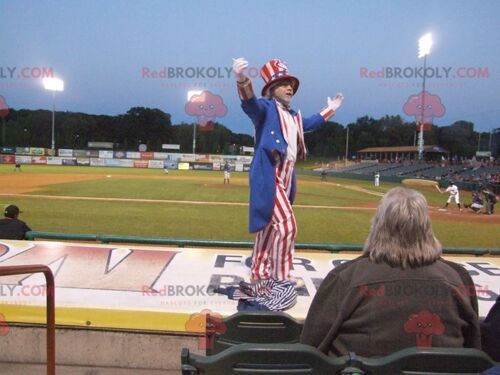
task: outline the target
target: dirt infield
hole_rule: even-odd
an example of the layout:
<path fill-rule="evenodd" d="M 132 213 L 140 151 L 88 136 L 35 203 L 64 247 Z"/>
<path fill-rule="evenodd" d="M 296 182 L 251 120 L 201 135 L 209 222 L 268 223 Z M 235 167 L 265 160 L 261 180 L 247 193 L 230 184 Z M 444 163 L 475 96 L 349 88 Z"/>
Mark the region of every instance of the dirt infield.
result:
<path fill-rule="evenodd" d="M 8 194 L 9 193 L 27 193 L 35 191 L 40 188 L 48 185 L 80 181 L 101 179 L 106 178 L 105 175 L 99 174 L 94 175 L 92 174 L 38 174 L 16 173 L 6 175 L 0 175 L 0 193 Z"/>

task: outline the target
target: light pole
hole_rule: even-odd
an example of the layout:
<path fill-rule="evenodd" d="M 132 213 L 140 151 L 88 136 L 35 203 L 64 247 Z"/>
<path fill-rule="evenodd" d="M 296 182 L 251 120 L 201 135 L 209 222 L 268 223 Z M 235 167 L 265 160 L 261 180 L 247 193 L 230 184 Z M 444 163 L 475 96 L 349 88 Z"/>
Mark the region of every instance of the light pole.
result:
<path fill-rule="evenodd" d="M 345 166 L 347 166 L 348 156 L 349 139 L 349 125 L 347 125 L 346 128 L 346 145 L 345 162 Z"/>
<path fill-rule="evenodd" d="M 52 91 L 53 100 L 52 113 L 52 124 L 51 145 L 52 155 L 55 156 L 55 93 L 64 91 L 64 81 L 60 79 L 52 77 L 53 78 L 45 78 L 43 81 L 44 88 L 47 90 Z"/>
<path fill-rule="evenodd" d="M 196 143 L 196 122 L 194 122 L 193 125 L 193 142 L 192 151 L 193 155 L 195 155 Z M 191 102 L 190 101 L 193 95 L 199 95 L 203 92 L 200 90 L 189 90 L 187 94 L 187 102 Z"/>
<path fill-rule="evenodd" d="M 422 92 L 421 115 L 419 127 L 418 146 L 418 159 L 423 160 L 424 142 L 423 132 L 424 128 L 424 121 L 425 99 L 425 93 L 426 71 L 426 58 L 429 53 L 433 43 L 431 34 L 427 33 L 420 38 L 418 42 L 419 44 L 418 58 L 423 58 L 423 85 Z"/>

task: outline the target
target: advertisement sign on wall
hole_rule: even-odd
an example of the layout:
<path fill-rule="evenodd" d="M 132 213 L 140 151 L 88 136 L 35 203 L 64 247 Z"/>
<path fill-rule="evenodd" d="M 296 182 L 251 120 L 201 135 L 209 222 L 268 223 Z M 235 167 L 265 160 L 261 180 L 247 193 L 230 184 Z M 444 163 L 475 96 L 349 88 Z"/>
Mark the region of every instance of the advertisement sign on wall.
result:
<path fill-rule="evenodd" d="M 14 164 L 15 162 L 15 155 L 1 155 L 0 159 L 2 164 Z"/>
<path fill-rule="evenodd" d="M 47 157 L 43 156 L 36 156 L 32 157 L 32 164 L 47 164 Z"/>
<path fill-rule="evenodd" d="M 106 158 L 112 159 L 113 157 L 113 151 L 105 150 L 99 150 L 99 158 Z"/>
<path fill-rule="evenodd" d="M 177 169 L 178 167 L 178 165 L 176 161 L 163 161 L 165 170 L 166 169 Z"/>
<path fill-rule="evenodd" d="M 149 160 L 148 164 L 148 168 L 154 168 L 159 169 L 164 168 L 164 164 L 162 160 Z"/>
<path fill-rule="evenodd" d="M 93 166 L 102 166 L 106 165 L 104 163 L 104 159 L 92 158 L 90 160 L 90 165 Z"/>
<path fill-rule="evenodd" d="M 134 168 L 148 168 L 148 161 L 146 160 L 134 160 L 133 163 Z"/>
<path fill-rule="evenodd" d="M 47 156 L 47 164 L 50 165 L 62 165 L 62 158 L 60 157 L 49 156 L 48 158 Z"/>
<path fill-rule="evenodd" d="M 141 157 L 141 153 L 139 152 L 131 151 L 127 151 L 126 154 L 126 158 L 129 159 L 140 159 Z"/>
<path fill-rule="evenodd" d="M 154 152 L 141 152 L 140 154 L 140 158 L 143 160 L 150 160 L 154 158 Z"/>
<path fill-rule="evenodd" d="M 73 155 L 73 150 L 71 149 L 58 149 L 58 155 L 61 157 L 72 157 Z"/>
<path fill-rule="evenodd" d="M 63 158 L 62 161 L 62 165 L 77 165 L 77 162 L 75 158 Z"/>

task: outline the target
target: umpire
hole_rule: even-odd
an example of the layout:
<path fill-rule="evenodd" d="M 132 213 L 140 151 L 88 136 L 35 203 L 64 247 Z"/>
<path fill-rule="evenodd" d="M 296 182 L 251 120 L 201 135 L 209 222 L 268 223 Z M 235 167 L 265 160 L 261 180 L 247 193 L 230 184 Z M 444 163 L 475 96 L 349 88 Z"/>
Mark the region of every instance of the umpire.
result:
<path fill-rule="evenodd" d="M 0 239 L 24 240 L 26 232 L 31 230 L 24 221 L 19 220 L 18 217 L 20 212 L 19 208 L 15 205 L 9 205 L 4 209 L 4 214 L 5 218 L 0 219 Z"/>

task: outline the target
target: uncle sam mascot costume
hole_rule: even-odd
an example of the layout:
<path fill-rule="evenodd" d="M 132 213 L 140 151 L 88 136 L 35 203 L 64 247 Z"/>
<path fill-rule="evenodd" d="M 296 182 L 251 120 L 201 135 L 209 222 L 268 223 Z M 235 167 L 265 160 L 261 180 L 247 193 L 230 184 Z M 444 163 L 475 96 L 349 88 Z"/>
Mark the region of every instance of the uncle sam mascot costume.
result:
<path fill-rule="evenodd" d="M 294 166 L 298 157 L 305 158 L 306 152 L 303 133 L 317 129 L 333 116 L 342 103 L 343 95 L 338 93 L 334 99 L 327 98 L 327 105 L 322 111 L 307 118 L 302 118 L 301 113 L 290 109 L 290 103 L 299 86 L 299 80 L 289 74 L 287 66 L 279 59 L 272 59 L 261 68 L 261 75 L 265 84 L 262 90 L 262 98 L 255 98 L 251 80 L 243 73 L 249 63 L 243 58 L 233 59 L 233 68 L 237 82 L 237 86 L 242 108 L 252 121 L 255 127 L 255 151 L 249 174 L 250 184 L 250 213 L 249 231 L 256 234 L 252 258 L 251 279 L 253 283 L 265 280 L 292 281 L 297 287 L 297 280 L 289 273 L 292 266 L 297 227 L 292 207 L 296 189 Z"/>

